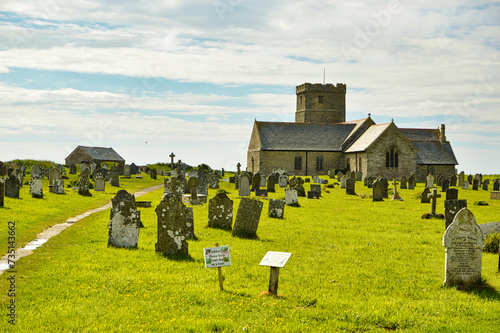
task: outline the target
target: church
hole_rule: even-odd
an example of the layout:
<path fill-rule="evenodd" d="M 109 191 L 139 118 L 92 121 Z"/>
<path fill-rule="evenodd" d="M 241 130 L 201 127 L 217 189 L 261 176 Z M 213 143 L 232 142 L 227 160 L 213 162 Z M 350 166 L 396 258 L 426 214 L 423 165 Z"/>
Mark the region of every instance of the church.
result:
<path fill-rule="evenodd" d="M 398 179 L 403 176 L 416 175 L 418 180 L 424 180 L 428 174 L 441 175 L 449 177 L 456 174 L 457 161 L 450 143 L 446 140 L 444 124 L 436 129 L 418 129 L 398 128 L 395 123 L 376 124 L 368 113 L 368 118 L 346 122 L 346 109 L 345 105 L 346 85 L 340 83 L 334 84 L 317 84 L 305 83 L 296 87 L 297 104 L 294 123 L 282 122 L 264 122 L 255 120 L 247 153 L 247 171 L 254 173 L 258 172 L 267 175 L 278 169 L 287 170 L 289 175 L 305 176 L 316 175 L 326 175 L 330 170 L 345 171 L 361 171 L 364 178 L 370 176 L 375 178 L 381 176 L 390 179 Z"/>

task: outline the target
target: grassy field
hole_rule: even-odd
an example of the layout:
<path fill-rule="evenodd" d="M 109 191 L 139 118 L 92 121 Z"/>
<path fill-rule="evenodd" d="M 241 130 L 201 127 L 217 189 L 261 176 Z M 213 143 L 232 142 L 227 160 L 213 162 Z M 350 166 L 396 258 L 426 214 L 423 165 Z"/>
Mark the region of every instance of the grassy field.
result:
<path fill-rule="evenodd" d="M 430 204 L 421 204 L 418 197 L 424 186 L 420 182 L 416 190 L 399 190 L 404 201 L 371 202 L 371 190 L 356 182 L 357 196 L 347 196 L 342 188 L 325 189 L 320 200 L 299 198 L 300 207 L 286 207 L 283 221 L 267 217 L 268 199 L 261 199 L 264 204 L 256 240 L 234 238 L 229 232 L 207 228 L 208 204 L 194 207 L 195 232 L 198 240 L 189 241 L 189 259 L 170 260 L 155 253 L 156 231 L 156 215 L 154 209 L 161 199 L 162 189 L 146 195 L 140 199 L 153 201 L 153 208 L 139 208 L 145 228 L 140 231 L 138 250 L 107 248 L 109 210 L 91 215 L 51 239 L 32 255 L 22 259 L 16 265 L 16 326 L 8 325 L 7 306 L 10 299 L 4 291 L 0 296 L 2 312 L 0 330 L 26 332 L 333 332 L 391 331 L 412 332 L 497 332 L 500 324 L 500 275 L 497 271 L 498 255 L 483 253 L 483 270 L 484 286 L 470 291 L 443 287 L 445 254 L 442 239 L 444 228 L 444 220 L 422 220 L 421 215 L 430 211 Z M 500 220 L 500 202 L 490 200 L 487 191 L 459 190 L 459 199 L 468 199 L 468 206 L 480 224 Z M 280 270 L 279 297 L 258 296 L 268 288 L 269 267 L 258 266 L 266 251 L 280 251 L 293 253 L 287 265 Z M 213 246 L 217 243 L 230 246 L 232 266 L 223 269 L 225 291 L 219 291 L 216 269 L 205 269 L 203 261 L 203 248 Z M 7 210 L 0 210 L 3 219 L 6 212 L 20 221 L 38 212 L 20 204 Z M 239 202 L 233 183 L 221 182 L 221 188 L 229 192 L 236 213 Z M 0 290 L 7 290 L 9 285 L 5 273 L 0 281 Z M 283 188 L 269 198 L 284 198 Z M 438 200 L 438 213 L 443 213 L 443 198 Z M 475 206 L 476 201 L 486 201 L 490 206 Z M 16 233 L 19 239 L 27 230 L 19 228 Z M 51 219 L 57 219 L 60 211 L 54 211 Z M 215 196 L 216 190 L 210 190 L 209 197 Z"/>

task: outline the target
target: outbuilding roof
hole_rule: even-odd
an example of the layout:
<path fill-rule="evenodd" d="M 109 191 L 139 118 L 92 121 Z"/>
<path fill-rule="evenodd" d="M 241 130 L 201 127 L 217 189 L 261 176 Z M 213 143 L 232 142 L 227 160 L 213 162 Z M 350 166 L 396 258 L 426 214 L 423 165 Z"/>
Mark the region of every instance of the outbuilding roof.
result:
<path fill-rule="evenodd" d="M 78 146 L 77 149 L 79 148 L 81 149 L 86 153 L 94 160 L 114 162 L 125 162 L 125 158 L 124 160 L 113 148 L 99 147 Z"/>
<path fill-rule="evenodd" d="M 400 129 L 401 133 L 407 137 L 418 150 L 417 155 L 417 164 L 425 164 L 458 165 L 457 161 L 450 143 L 447 141 L 444 142 L 440 141 L 440 134 L 439 130 L 433 129 Z"/>

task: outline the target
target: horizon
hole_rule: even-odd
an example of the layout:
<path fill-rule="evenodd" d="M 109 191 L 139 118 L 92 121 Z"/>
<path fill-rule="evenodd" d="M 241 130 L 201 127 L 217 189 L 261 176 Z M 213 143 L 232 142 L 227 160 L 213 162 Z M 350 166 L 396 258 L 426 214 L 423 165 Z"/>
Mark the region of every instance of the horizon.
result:
<path fill-rule="evenodd" d="M 192 0 L 145 4 L 126 0 L 118 5 L 110 1 L 88 1 L 85 7 L 63 0 L 56 0 L 46 7 L 35 0 L 24 1 L 22 6 L 15 0 L 4 0 L 0 5 L 0 117 L 0 160 L 31 159 L 61 163 L 78 145 L 111 147 L 130 164 L 170 163 L 170 152 L 189 165 L 207 164 L 214 169 L 235 170 L 238 162 L 246 169 L 247 150 L 254 121 L 295 122 L 295 87 L 304 83 L 346 83 L 346 121 L 366 118 L 369 113 L 377 125 L 393 120 L 398 128 L 436 129 L 445 124 L 447 137 L 458 161 L 457 172 L 491 174 L 500 174 L 500 119 L 498 109 L 500 98 L 500 3 L 482 0 L 473 4 L 466 1 L 438 3 L 426 0 L 416 3 L 401 1 L 290 1 L 285 3 L 218 0 L 201 4 Z"/>

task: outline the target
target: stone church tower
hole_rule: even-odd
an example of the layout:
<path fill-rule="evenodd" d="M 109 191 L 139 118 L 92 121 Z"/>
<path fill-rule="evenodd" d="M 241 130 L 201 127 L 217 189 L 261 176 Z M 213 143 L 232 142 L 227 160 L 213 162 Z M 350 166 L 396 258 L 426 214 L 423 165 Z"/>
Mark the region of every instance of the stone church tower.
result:
<path fill-rule="evenodd" d="M 296 87 L 297 105 L 295 116 L 295 123 L 340 123 L 346 121 L 346 112 L 345 103 L 346 85 L 339 83 L 335 86 L 332 84 L 317 84 L 305 83 Z"/>

